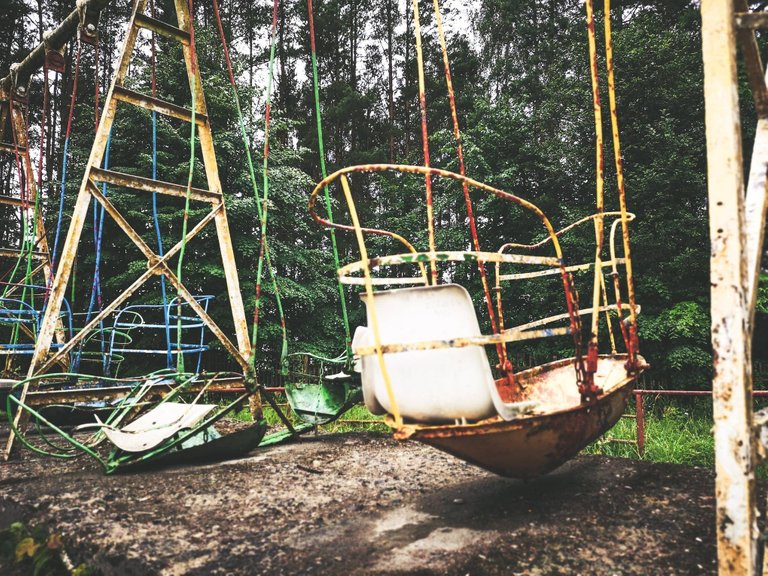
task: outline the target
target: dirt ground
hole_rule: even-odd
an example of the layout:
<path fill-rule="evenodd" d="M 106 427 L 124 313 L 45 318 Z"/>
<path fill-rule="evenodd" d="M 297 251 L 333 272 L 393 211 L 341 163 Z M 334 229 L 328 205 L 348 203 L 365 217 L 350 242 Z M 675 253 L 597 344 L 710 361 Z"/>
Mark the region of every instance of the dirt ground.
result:
<path fill-rule="evenodd" d="M 596 456 L 581 456 L 547 476 L 529 483 L 497 477 L 419 443 L 394 441 L 382 433 L 351 433 L 305 437 L 292 443 L 254 451 L 247 458 L 213 465 L 180 467 L 106 477 L 87 460 L 65 463 L 26 456 L 0 465 L 0 531 L 16 520 L 45 526 L 64 535 L 65 546 L 74 563 L 87 562 L 96 574 L 160 575 L 192 574 L 347 575 L 392 574 L 445 575 L 702 575 L 715 573 L 714 480 L 711 470 Z"/>

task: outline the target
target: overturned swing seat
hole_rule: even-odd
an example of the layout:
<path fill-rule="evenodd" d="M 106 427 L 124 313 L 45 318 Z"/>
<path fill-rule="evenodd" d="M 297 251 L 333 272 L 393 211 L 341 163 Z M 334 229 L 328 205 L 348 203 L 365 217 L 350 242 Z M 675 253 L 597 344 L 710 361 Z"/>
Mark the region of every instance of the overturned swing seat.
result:
<path fill-rule="evenodd" d="M 33 406 L 21 400 L 16 392 L 26 381 L 17 381 L 9 391 L 6 413 L 11 422 L 16 407 L 24 410 L 35 423 L 37 435 L 31 437 L 19 428 L 14 429 L 18 438 L 26 446 L 40 454 L 67 459 L 87 454 L 99 462 L 107 474 L 122 470 L 131 470 L 158 465 L 219 461 L 242 456 L 259 445 L 264 437 L 267 426 L 263 419 L 256 420 L 248 427 L 225 434 L 216 430 L 215 425 L 245 403 L 251 394 L 245 391 L 224 405 L 199 403 L 206 390 L 220 378 L 225 379 L 230 375 L 220 373 L 203 381 L 199 375 L 189 374 L 178 380 L 162 375 L 134 382 L 130 389 L 113 407 L 104 421 L 95 415 L 95 422 L 78 426 L 72 431 L 63 430 Z M 192 402 L 180 402 L 180 396 L 192 386 L 203 385 Z M 168 385 L 168 391 L 161 401 L 150 400 L 150 391 L 161 385 Z M 49 435 L 65 440 L 65 444 L 47 439 Z M 106 379 L 110 382 L 128 384 L 126 380 Z M 82 434 L 90 430 L 96 431 L 87 437 Z"/>
<path fill-rule="evenodd" d="M 336 420 L 354 404 L 359 402 L 361 395 L 359 375 L 347 369 L 350 360 L 346 351 L 336 357 L 326 357 L 308 352 L 295 352 L 287 356 L 285 366 L 287 370 L 284 383 L 286 399 L 295 415 L 304 422 L 316 426 L 330 423 Z"/>
<path fill-rule="evenodd" d="M 184 429 L 192 429 L 202 422 L 204 418 L 217 408 L 217 405 L 203 404 L 190 404 L 174 402 L 163 402 L 127 425 L 120 429 L 104 424 L 96 417 L 97 425 L 114 445 L 121 450 L 134 453 L 146 451 L 154 448 Z"/>

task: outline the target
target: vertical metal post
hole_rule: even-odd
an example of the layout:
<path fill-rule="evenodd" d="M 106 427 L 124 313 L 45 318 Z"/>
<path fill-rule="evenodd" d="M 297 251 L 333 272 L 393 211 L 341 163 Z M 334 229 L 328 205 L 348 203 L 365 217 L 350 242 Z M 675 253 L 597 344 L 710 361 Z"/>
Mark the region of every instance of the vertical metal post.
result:
<path fill-rule="evenodd" d="M 42 270 L 45 286 L 49 286 L 52 279 L 51 263 L 48 243 L 41 209 L 34 213 L 34 209 L 39 193 L 29 150 L 27 127 L 23 105 L 15 101 L 11 107 L 11 101 L 0 94 L 0 100 L 2 104 L 2 111 L 0 115 L 0 131 L 4 130 L 8 119 L 10 119 L 10 129 L 15 136 L 11 139 L 15 142 L 16 149 L 7 151 L 12 154 L 19 153 L 27 189 L 27 208 L 21 207 L 20 210 L 26 210 L 28 217 L 31 213 L 35 219 L 35 232 L 34 245 L 29 249 L 42 254 L 42 263 L 33 272 L 31 276 L 35 277 Z M 64 343 L 65 339 L 63 324 L 59 317 L 55 326 L 55 336 L 58 343 Z M 6 359 L 5 370 L 10 373 L 13 366 L 14 356 L 10 353 Z M 34 284 L 33 278 L 28 278 L 26 282 Z M 0 133 L 0 140 L 4 136 Z"/>
<path fill-rule="evenodd" d="M 29 203 L 33 211 L 38 195 L 37 184 L 28 148 L 27 127 L 22 110 L 19 104 L 15 104 L 10 112 L 18 147 L 22 149 L 21 156 L 22 163 L 25 174 L 27 188 L 29 192 L 28 197 Z M 36 233 L 34 250 L 42 252 L 46 255 L 43 265 L 44 280 L 47 284 L 51 279 L 51 270 L 48 245 L 44 229 L 44 224 L 41 210 L 35 216 Z"/>
<path fill-rule="evenodd" d="M 716 471 L 718 574 L 753 575 L 756 569 L 756 519 L 751 431 L 752 426 L 749 315 L 747 300 L 746 247 L 743 170 L 739 109 L 733 0 L 701 0 L 702 44 L 704 67 L 705 115 L 708 158 L 708 188 L 711 250 L 710 265 L 712 341 L 714 361 L 713 401 Z"/>
<path fill-rule="evenodd" d="M 636 438 L 639 456 L 643 457 L 645 453 L 645 431 L 644 408 L 644 403 L 643 394 L 636 391 L 635 395 L 636 409 Z"/>
<path fill-rule="evenodd" d="M 248 336 L 247 322 L 239 282 L 233 248 L 225 209 L 223 205 L 215 219 L 217 234 L 227 287 L 229 302 L 234 324 L 238 348 L 244 358 L 249 359 L 252 353 L 250 340 Z M 199 126 L 198 133 L 209 190 L 223 194 L 209 121 Z M 197 112 L 207 116 L 207 108 L 199 70 L 193 68 L 192 64 L 193 58 L 191 46 L 184 44 L 182 48 L 190 84 L 190 89 L 196 93 Z M 187 0 L 175 0 L 175 4 L 180 26 L 183 30 L 190 30 L 192 16 L 189 13 Z"/>

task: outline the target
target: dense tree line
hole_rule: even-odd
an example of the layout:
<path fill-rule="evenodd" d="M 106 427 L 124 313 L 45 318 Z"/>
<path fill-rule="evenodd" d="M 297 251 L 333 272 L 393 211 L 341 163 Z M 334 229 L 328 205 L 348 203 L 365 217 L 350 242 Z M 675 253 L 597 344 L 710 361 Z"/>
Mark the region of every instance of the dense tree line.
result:
<path fill-rule="evenodd" d="M 657 376 L 675 387 L 705 387 L 709 376 L 708 249 L 700 21 L 696 2 L 685 0 L 657 2 L 625 0 L 613 12 L 619 112 L 630 210 L 638 216 L 632 225 L 642 348 Z M 467 9 L 448 1 L 442 16 L 449 28 L 448 47 L 469 176 L 537 203 L 558 229 L 594 211 L 594 134 L 583 2 L 575 0 L 477 0 Z M 314 5 L 326 158 L 330 172 L 348 164 L 375 162 L 423 163 L 412 14 L 410 2 L 358 0 L 322 0 Z M 342 350 L 343 334 L 328 235 L 310 221 L 305 204 L 313 185 L 320 177 L 309 51 L 307 4 L 283 0 L 279 3 L 270 160 L 269 240 L 288 322 L 291 349 L 333 354 Z M 252 307 L 259 245 L 257 217 L 236 113 L 210 1 L 195 1 L 197 46 L 247 309 Z M 254 161 L 261 166 L 271 2 L 221 1 Z M 94 77 L 93 50 L 83 48 L 67 189 L 67 207 L 71 209 L 92 140 L 95 82 L 105 94 L 131 7 L 122 1 L 111 4 L 102 17 L 99 77 Z M 352 178 L 364 221 L 402 232 L 425 250 L 423 192 L 420 179 L 386 176 Z M 439 46 L 431 2 L 421 2 L 432 166 L 458 171 Z M 74 6 L 70 0 L 4 0 L 0 31 L 0 71 L 2 75 Z M 63 143 L 76 47 L 74 41 L 66 47 L 68 70 L 51 83 L 52 112 L 49 116 L 44 195 L 49 237 L 55 227 Z M 151 172 L 151 116 L 141 110 L 121 108 L 114 131 L 109 166 L 146 176 Z M 484 249 L 495 250 L 504 242 L 541 240 L 538 223 L 494 198 L 476 197 L 480 238 Z M 224 279 L 214 241 L 190 243 L 185 278 L 193 292 L 217 296 L 216 318 L 227 326 Z M 104 233 L 102 273 L 105 298 L 138 276 L 145 263 L 111 223 Z M 456 250 L 469 247 L 461 190 L 436 181 L 436 224 L 439 243 Z M 158 124 L 160 179 L 183 183 L 187 168 L 187 127 L 165 119 Z M 559 288 L 533 289 L 523 284 L 511 290 L 509 316 L 521 322 L 563 310 Z M 158 40 L 157 84 L 160 97 L 188 105 L 180 50 L 169 41 Z M 156 244 L 149 203 L 117 188 L 109 193 L 152 247 Z M 268 366 L 278 354 L 280 330 L 271 286 L 267 283 L 259 359 Z M 74 287 L 75 307 L 83 307 L 91 286 L 94 262 L 92 234 L 85 233 Z M 130 74 L 131 87 L 148 93 L 151 80 L 147 35 L 143 37 Z M 180 202 L 164 199 L 159 207 L 167 247 L 180 239 Z M 567 341 L 515 349 L 518 355 L 544 360 L 567 350 Z M 588 233 L 565 243 L 571 260 L 589 260 L 594 238 Z M 33 140 L 39 132 L 42 80 L 36 76 L 29 117 Z M 467 280 L 478 303 L 483 295 L 474 268 L 455 266 L 445 274 Z M 607 209 L 618 208 L 609 143 L 606 147 Z M 748 91 L 742 92 L 745 144 L 750 142 L 754 116 Z M 12 162 L 4 156 L 0 160 L 0 184 L 5 192 L 15 185 Z M 344 262 L 358 258 L 352 237 L 339 235 Z M 354 324 L 363 322 L 364 312 L 355 294 L 346 292 Z M 157 303 L 157 284 L 137 295 L 136 301 Z M 156 0 L 159 17 L 172 13 L 173 2 Z M 371 242 L 385 252 L 395 250 L 391 243 Z M 338 219 L 349 218 L 337 202 Z"/>

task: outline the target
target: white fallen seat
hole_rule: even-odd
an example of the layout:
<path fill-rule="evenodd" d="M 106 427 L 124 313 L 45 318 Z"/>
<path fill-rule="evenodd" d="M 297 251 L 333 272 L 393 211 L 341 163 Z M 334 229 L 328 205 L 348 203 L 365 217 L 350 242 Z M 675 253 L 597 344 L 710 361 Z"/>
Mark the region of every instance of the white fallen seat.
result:
<path fill-rule="evenodd" d="M 483 345 L 457 348 L 444 348 L 383 354 L 398 408 L 404 418 L 419 422 L 433 422 L 476 421 L 498 415 L 507 420 L 516 418 L 533 407 L 531 402 L 507 403 L 501 401 Z M 403 288 L 375 292 L 373 296 L 382 344 L 402 344 L 482 336 L 471 298 L 464 287 L 454 284 L 441 285 Z M 360 357 L 360 368 L 365 405 L 374 414 L 392 413 L 392 408 L 376 354 Z M 352 345 L 353 351 L 374 345 L 373 334 L 370 327 L 358 327 Z M 360 295 L 367 306 L 369 326 L 371 322 L 370 303 L 365 295 Z"/>
<path fill-rule="evenodd" d="M 219 406 L 207 404 L 189 404 L 173 402 L 163 402 L 145 414 L 120 429 L 104 424 L 97 418 L 98 425 L 109 440 L 118 448 L 127 452 L 143 452 L 156 447 L 183 429 L 192 429 Z"/>

